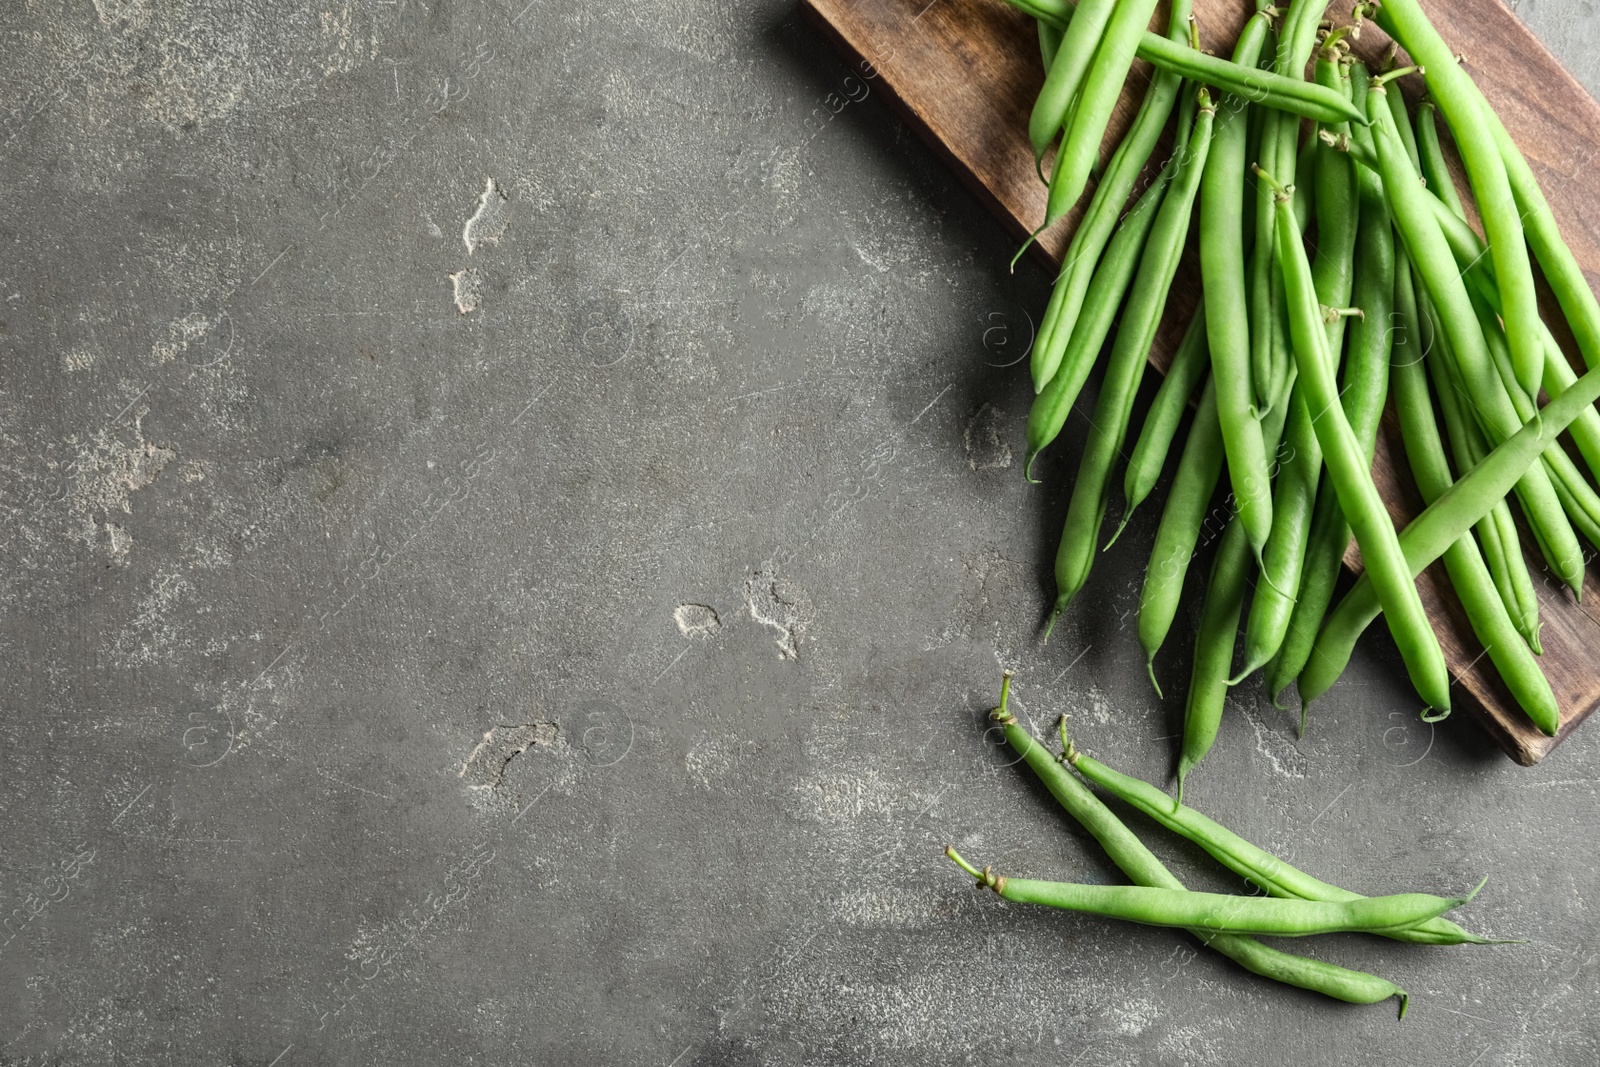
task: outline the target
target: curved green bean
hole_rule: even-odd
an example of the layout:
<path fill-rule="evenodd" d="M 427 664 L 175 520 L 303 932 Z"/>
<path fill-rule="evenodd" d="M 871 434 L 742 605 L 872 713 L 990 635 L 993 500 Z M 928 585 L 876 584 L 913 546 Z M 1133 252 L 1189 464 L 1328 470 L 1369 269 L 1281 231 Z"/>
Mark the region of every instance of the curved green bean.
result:
<path fill-rule="evenodd" d="M 1116 312 L 1137 271 L 1145 245 L 1159 214 L 1159 208 L 1172 175 L 1170 162 L 1123 220 L 1095 271 L 1083 306 L 1088 313 L 1079 320 L 1055 371 L 1030 408 L 1027 426 L 1027 454 L 1023 475 L 1032 482 L 1032 465 L 1038 454 L 1058 437 L 1089 375 L 1116 318 Z"/>
<path fill-rule="evenodd" d="M 1219 418 L 1232 486 L 1245 532 L 1258 556 L 1272 527 L 1272 495 L 1267 454 L 1262 435 L 1251 372 L 1250 310 L 1246 290 L 1244 204 L 1239 192 L 1245 183 L 1248 118 L 1243 97 L 1225 97 L 1220 104 L 1222 115 L 1216 123 L 1212 151 L 1202 180 L 1199 249 L 1203 297 L 1207 310 L 1207 328 Z M 1234 62 L 1250 65 L 1256 64 L 1266 39 L 1269 19 L 1259 11 L 1247 25 L 1234 51 Z"/>
<path fill-rule="evenodd" d="M 1600 400 L 1600 370 L 1591 370 L 1513 435 L 1501 443 L 1413 520 L 1399 536 L 1409 573 L 1415 578 L 1489 511 L 1537 461 L 1582 410 Z M 1360 635 L 1381 610 L 1368 575 L 1363 575 L 1326 620 L 1300 679 L 1301 700 L 1308 702 L 1325 692 L 1341 674 Z"/>
<path fill-rule="evenodd" d="M 1172 831 L 1200 846 L 1221 864 L 1276 897 L 1332 901 L 1353 899 L 1362 895 L 1316 879 L 1257 846 L 1193 808 L 1176 801 L 1150 783 L 1122 773 L 1086 755 L 1066 741 L 1064 759 L 1085 778 Z M 1410 928 L 1383 932 L 1381 936 L 1413 943 L 1438 945 L 1503 943 L 1470 933 L 1452 921 L 1440 917 Z"/>
<path fill-rule="evenodd" d="M 1412 264 L 1438 314 L 1449 348 L 1472 403 L 1492 439 L 1501 440 L 1521 425 L 1497 373 L 1464 283 L 1415 170 L 1399 147 L 1398 128 L 1385 99 L 1390 94 L 1375 80 L 1368 101 L 1380 172 L 1397 228 L 1405 243 Z M 1542 465 L 1534 465 L 1515 487 L 1542 553 L 1554 572 L 1578 594 L 1582 590 L 1583 553 Z"/>
<path fill-rule="evenodd" d="M 1177 890 L 1185 888 L 1111 810 L 1016 722 L 1006 709 L 1010 680 L 1009 671 L 1002 687 L 1001 706 L 991 712 L 991 719 L 1001 725 L 1007 740 L 1069 814 L 1092 835 L 1119 869 L 1136 885 Z M 1400 1016 L 1404 1018 L 1408 994 L 1391 983 L 1378 977 L 1276 950 L 1249 937 L 1190 930 L 1203 944 L 1264 977 L 1354 1003 L 1375 1003 L 1393 996 L 1400 998 Z"/>
<path fill-rule="evenodd" d="M 1045 226 L 1053 225 L 1078 201 L 1099 158 L 1102 142 L 1117 100 L 1130 71 L 1139 41 L 1156 7 L 1158 0 L 1122 0 L 1105 6 L 1111 9 L 1094 53 L 1053 166 L 1047 203 Z M 1095 16 L 1101 15 L 1099 0 L 1083 0 L 1066 32 L 1070 36 L 1092 4 Z M 1043 153 L 1036 140 L 1035 153 Z"/>

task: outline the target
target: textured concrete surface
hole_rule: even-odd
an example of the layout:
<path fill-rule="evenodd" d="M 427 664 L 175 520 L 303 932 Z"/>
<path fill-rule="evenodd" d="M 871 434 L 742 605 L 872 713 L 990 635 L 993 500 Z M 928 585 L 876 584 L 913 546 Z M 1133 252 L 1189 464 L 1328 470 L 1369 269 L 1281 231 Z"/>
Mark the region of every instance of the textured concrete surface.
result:
<path fill-rule="evenodd" d="M 1299 742 L 1290 716 L 1241 691 L 1190 796 L 1238 829 L 1355 890 L 1460 890 L 1489 874 L 1469 921 L 1525 945 L 1447 951 L 1344 936 L 1307 946 L 1326 958 L 1388 974 L 1415 994 L 1411 1015 L 1335 1004 L 1256 980 L 1174 934 L 1006 905 L 971 888 L 938 854 L 944 840 L 1014 873 L 1109 878 L 1107 863 L 983 734 L 1002 665 L 1019 668 L 1018 705 L 1041 728 L 1069 710 L 1083 746 L 1134 773 L 1164 775 L 1180 706 L 1151 695 L 1129 623 L 1155 510 L 1137 519 L 1048 647 L 1036 639 L 1072 446 L 1029 488 L 1017 470 L 1028 387 L 1012 361 L 1047 285 L 1036 269 L 1006 276 L 1010 247 L 987 217 L 779 0 L 594 6 L 571 1 L 13 3 L 0 30 L 0 495 L 0 656 L 0 1064 L 932 1064 L 936 1063 L 1574 1065 L 1600 1061 L 1600 944 L 1589 902 L 1599 891 L 1600 727 L 1590 726 L 1537 770 L 1513 767 L 1466 721 L 1417 725 L 1391 647 L 1373 639 Z M 1528 0 L 1520 11 L 1595 90 L 1600 27 L 1588 0 Z M 1192 885 L 1237 888 L 1193 850 L 1150 836 Z M 1160 666 L 1181 693 L 1181 652 Z"/>

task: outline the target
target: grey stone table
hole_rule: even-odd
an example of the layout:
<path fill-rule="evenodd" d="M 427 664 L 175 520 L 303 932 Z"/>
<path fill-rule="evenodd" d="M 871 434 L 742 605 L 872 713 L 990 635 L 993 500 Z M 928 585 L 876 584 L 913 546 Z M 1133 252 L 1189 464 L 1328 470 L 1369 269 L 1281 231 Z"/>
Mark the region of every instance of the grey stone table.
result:
<path fill-rule="evenodd" d="M 1489 874 L 1471 921 L 1525 945 L 1440 951 L 1347 937 L 1319 943 L 1324 957 L 1391 975 L 1415 994 L 1411 1015 L 1343 1006 L 1255 980 L 1175 934 L 1004 905 L 941 859 L 944 840 L 1011 871 L 1110 878 L 1105 860 L 983 736 L 1002 665 L 1018 668 L 1019 707 L 1041 727 L 1070 710 L 1083 745 L 1126 769 L 1159 779 L 1169 766 L 1179 706 L 1151 694 L 1129 622 L 1154 513 L 1137 518 L 1049 646 L 1036 640 L 1068 467 L 1029 489 L 1016 469 L 1028 390 L 1005 327 L 1044 302 L 1043 273 L 1006 274 L 1011 243 L 876 99 L 824 108 L 847 73 L 784 1 L 592 6 L 565 0 L 332 0 L 320 5 L 97 0 L 12 5 L 0 34 L 0 375 L 4 687 L 0 726 L 0 1064 L 889 1064 L 1004 1063 L 1595 1064 L 1600 950 L 1593 914 L 1600 728 L 1587 728 L 1538 769 L 1515 768 L 1465 720 L 1418 726 L 1392 649 L 1374 638 L 1298 742 L 1292 717 L 1241 691 L 1191 797 L 1243 831 L 1357 890 L 1460 889 Z M 1595 90 L 1600 26 L 1588 0 L 1547 0 L 1520 11 Z M 1236 889 L 1189 848 L 1158 845 L 1191 884 Z M 1182 688 L 1180 653 L 1158 665 Z"/>

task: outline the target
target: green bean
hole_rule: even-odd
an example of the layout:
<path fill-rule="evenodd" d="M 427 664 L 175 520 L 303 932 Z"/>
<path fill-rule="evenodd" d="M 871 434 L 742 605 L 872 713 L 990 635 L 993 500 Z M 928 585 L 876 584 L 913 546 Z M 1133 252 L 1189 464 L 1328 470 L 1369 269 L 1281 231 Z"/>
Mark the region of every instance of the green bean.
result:
<path fill-rule="evenodd" d="M 1374 15 L 1381 27 L 1400 43 L 1423 70 L 1429 89 L 1451 127 L 1479 206 L 1502 295 L 1507 337 L 1518 382 L 1531 394 L 1536 394 L 1541 383 L 1544 354 L 1539 328 L 1540 316 L 1524 229 L 1505 164 L 1486 114 L 1490 109 L 1481 104 L 1470 76 L 1460 67 L 1447 43 L 1440 37 L 1415 0 L 1385 0 Z"/>
<path fill-rule="evenodd" d="M 1179 167 L 1148 240 L 1110 357 L 1092 418 L 1090 434 L 1074 485 L 1054 568 L 1058 591 L 1054 611 L 1057 616 L 1082 588 L 1098 549 L 1098 540 L 1109 497 L 1109 478 L 1123 441 L 1139 385 L 1189 229 L 1194 201 L 1209 151 L 1214 112 L 1207 89 L 1199 89 L 1199 112 Z M 1036 448 L 1030 438 L 1030 462 Z"/>
<path fill-rule="evenodd" d="M 1217 738 L 1227 694 L 1251 560 L 1250 548 L 1244 528 L 1236 514 L 1229 524 L 1213 561 L 1197 633 L 1185 710 L 1184 728 L 1176 774 L 1180 798 L 1188 775 L 1206 756 Z"/>
<path fill-rule="evenodd" d="M 1122 518 L 1111 540 L 1116 541 L 1138 507 L 1155 487 L 1191 394 L 1209 366 L 1205 307 L 1203 301 L 1197 308 L 1153 401 L 1128 462 L 1124 482 L 1125 505 Z"/>
<path fill-rule="evenodd" d="M 1037 166 L 1049 146 L 1063 129 L 1072 105 L 1084 83 L 1084 76 L 1102 41 L 1115 4 L 1113 0 L 1082 0 L 1072 20 L 1060 37 L 1053 59 L 1047 66 L 1048 72 L 1031 111 L 1028 132 Z"/>
<path fill-rule="evenodd" d="M 1277 897 L 1332 901 L 1356 899 L 1360 894 L 1318 880 L 1253 844 L 1198 811 L 1173 800 L 1154 785 L 1121 773 L 1086 755 L 1064 739 L 1065 754 L 1063 758 L 1085 778 L 1172 831 L 1200 846 L 1219 863 Z M 1439 917 L 1406 929 L 1383 932 L 1382 936 L 1413 943 L 1440 945 L 1501 943 L 1470 933 L 1449 920 Z"/>
<path fill-rule="evenodd" d="M 1147 89 L 1134 122 L 1113 155 L 1063 258 L 1063 266 L 1040 324 L 1032 354 L 1031 367 L 1036 393 L 1042 392 L 1056 372 L 1068 348 L 1101 257 L 1118 226 L 1122 210 L 1156 146 L 1176 102 L 1182 80 L 1178 75 L 1159 70 Z M 1173 0 L 1168 32 L 1181 42 L 1187 42 L 1191 0 Z M 1091 361 L 1101 341 L 1096 341 Z"/>
<path fill-rule="evenodd" d="M 946 856 L 1002 899 L 1088 913 L 1153 926 L 1193 928 L 1210 932 L 1296 937 L 1339 932 L 1383 932 L 1420 923 L 1469 902 L 1473 896 L 1447 898 L 1418 893 L 1359 898 L 1339 902 L 1209 893 L 1136 886 L 1081 884 L 1013 878 L 976 868 L 947 845 Z"/>
<path fill-rule="evenodd" d="M 1481 302 L 1497 317 L 1502 307 L 1493 269 L 1482 240 L 1463 219 L 1446 209 L 1436 200 L 1431 205 L 1458 266 L 1465 277 L 1474 299 Z M 1545 326 L 1541 324 L 1545 353 L 1543 387 L 1552 398 L 1576 381 L 1576 376 L 1559 343 Z M 1587 410 L 1568 428 L 1573 440 L 1591 471 L 1600 477 L 1600 411 Z"/>
<path fill-rule="evenodd" d="M 1529 648 L 1540 653 L 1538 603 L 1521 549 L 1520 538 L 1506 500 L 1500 500 L 1476 526 L 1485 562 L 1503 603 Z M 1469 470 L 1487 455 L 1490 448 L 1474 418 L 1463 410 L 1464 389 L 1456 376 L 1447 337 L 1438 323 L 1437 312 L 1423 291 L 1414 288 L 1411 295 L 1419 313 L 1412 320 L 1420 331 L 1423 324 L 1429 328 L 1424 341 L 1427 366 L 1434 383 L 1459 471 Z"/>
<path fill-rule="evenodd" d="M 1288 194 L 1280 191 L 1276 219 L 1278 258 L 1283 265 L 1296 363 L 1309 405 L 1320 411 L 1314 425 L 1341 507 L 1362 551 L 1367 573 L 1383 604 L 1388 625 L 1417 690 L 1429 707 L 1445 713 L 1450 708 L 1449 676 L 1443 653 L 1430 625 L 1385 506 L 1371 478 L 1362 448 L 1343 412 L 1326 347 L 1327 340 L 1305 252 Z"/>
<path fill-rule="evenodd" d="M 1459 218 L 1465 219 L 1464 207 L 1445 160 L 1435 118 L 1437 106 L 1431 98 L 1422 101 L 1416 116 L 1415 129 L 1422 172 L 1429 190 Z"/>
<path fill-rule="evenodd" d="M 1243 66 L 1190 48 L 1154 33 L 1145 32 L 1138 42 L 1137 55 L 1160 70 L 1172 72 L 1197 84 L 1208 85 L 1218 91 L 1242 96 L 1265 107 L 1317 121 L 1366 122 L 1365 118 L 1341 96 L 1303 79 Z M 1064 28 L 1069 24 L 1075 4 L 1068 0 L 1007 0 L 1013 7 L 1041 21 Z"/>
<path fill-rule="evenodd" d="M 1096 839 L 1117 867 L 1136 885 L 1177 890 L 1185 888 L 1112 811 L 1080 781 L 1057 762 L 1053 755 L 1017 724 L 1006 708 L 1011 677 L 1008 671 L 1002 687 L 1001 705 L 990 714 L 1002 727 L 1007 740 L 1069 814 Z M 1408 994 L 1382 978 L 1279 951 L 1249 937 L 1190 929 L 1202 943 L 1256 974 L 1352 1003 L 1375 1003 L 1396 995 L 1400 1001 L 1400 1016 L 1404 1018 Z"/>
<path fill-rule="evenodd" d="M 1188 568 L 1196 553 L 1196 545 L 1221 472 L 1223 455 L 1213 379 L 1207 378 L 1156 534 L 1141 590 L 1138 628 L 1141 644 L 1147 654 L 1147 669 L 1158 696 L 1162 693 L 1154 673 L 1153 660 L 1165 640 L 1175 618 Z"/>
<path fill-rule="evenodd" d="M 1196 638 L 1177 775 L 1180 798 L 1188 774 L 1201 762 L 1215 742 L 1225 704 L 1251 559 L 1248 541 L 1236 514 L 1228 525 L 1213 563 Z M 1263 431 L 1268 447 L 1276 453 L 1289 409 L 1289 403 L 1278 398 L 1264 420 Z M 1283 388 L 1292 395 L 1296 384 L 1293 371 Z"/>
<path fill-rule="evenodd" d="M 1250 268 L 1251 306 L 1250 312 L 1251 364 L 1256 401 L 1263 413 L 1276 395 L 1288 396 L 1280 387 L 1293 362 L 1289 353 L 1281 271 L 1276 267 L 1273 254 L 1273 201 L 1270 188 L 1255 183 L 1255 232 L 1268 238 L 1258 241 Z M 1296 149 L 1300 122 L 1280 113 L 1272 113 L 1265 120 L 1259 156 L 1254 162 L 1304 191 L 1296 208 L 1303 222 L 1309 223 L 1311 213 L 1306 198 L 1314 188 L 1314 182 L 1300 179 Z M 1308 0 L 1290 4 L 1276 45 L 1275 75 L 1303 82 L 1304 70 L 1315 46 L 1318 23 L 1325 5 Z M 1348 103 L 1344 93 L 1319 84 L 1318 88 Z M 1258 536 L 1268 536 L 1270 530 L 1254 530 Z M 1258 550 L 1265 542 L 1254 542 Z M 1339 116 L 1324 121 L 1340 121 Z"/>
<path fill-rule="evenodd" d="M 1207 327 L 1219 417 L 1230 475 L 1242 525 L 1257 555 L 1266 543 L 1272 524 L 1272 497 L 1266 449 L 1263 442 L 1251 372 L 1250 308 L 1245 286 L 1244 205 L 1238 192 L 1245 180 L 1248 121 L 1242 98 L 1228 97 L 1221 102 L 1222 114 L 1215 127 L 1213 147 L 1202 182 L 1199 247 L 1203 299 L 1207 309 Z M 1234 53 L 1235 63 L 1257 63 L 1266 35 L 1267 17 L 1258 11 L 1241 36 Z"/>
<path fill-rule="evenodd" d="M 1447 574 L 1461 602 L 1470 625 L 1517 703 L 1541 731 L 1553 737 L 1559 726 L 1559 710 L 1552 690 L 1507 612 L 1507 608 L 1470 533 L 1463 535 L 1442 554 Z M 1424 501 L 1432 503 L 1450 488 L 1452 479 L 1435 420 L 1426 372 L 1420 364 L 1402 360 L 1395 363 L 1392 370 L 1396 408 L 1409 463 Z M 1415 322 L 1415 306 L 1401 310 Z"/>
<path fill-rule="evenodd" d="M 1095 271 L 1083 306 L 1087 313 L 1077 324 L 1057 368 L 1031 406 L 1027 427 L 1028 452 L 1023 475 L 1031 482 L 1033 460 L 1059 435 L 1099 354 L 1127 290 L 1134 279 L 1147 240 L 1159 214 L 1159 208 L 1173 174 L 1171 161 L 1123 220 Z"/>
<path fill-rule="evenodd" d="M 1496 371 L 1465 287 L 1416 171 L 1400 149 L 1396 124 L 1384 98 L 1389 95 L 1380 80 L 1374 80 L 1368 102 L 1380 171 L 1395 221 L 1411 260 L 1437 313 L 1471 403 L 1486 418 L 1484 428 L 1496 441 L 1509 435 L 1520 423 Z M 1534 465 L 1515 487 L 1542 553 L 1552 570 L 1578 592 L 1583 578 L 1582 551 L 1542 466 Z"/>
<path fill-rule="evenodd" d="M 1358 207 L 1351 300 L 1366 313 L 1350 322 L 1341 405 L 1370 463 L 1387 392 L 1390 355 L 1394 337 L 1390 322 L 1398 277 L 1397 263 L 1404 251 L 1396 248 L 1387 204 L 1380 181 L 1374 172 L 1360 167 L 1355 175 Z M 1331 479 L 1320 479 L 1296 597 L 1285 632 L 1266 672 L 1268 695 L 1275 700 L 1301 671 L 1333 596 L 1351 534 Z M 1367 90 L 1366 68 L 1357 63 L 1351 68 L 1352 94 L 1364 106 Z M 1370 139 L 1370 130 L 1357 126 L 1350 133 L 1354 140 Z M 1306 726 L 1302 707 L 1302 733 Z"/>
<path fill-rule="evenodd" d="M 1559 445 L 1547 451 L 1543 458 L 1543 464 L 1564 511 L 1573 524 L 1592 545 L 1600 546 L 1600 497 L 1588 484 L 1567 452 Z M 1538 408 L 1514 379 L 1509 350 L 1499 320 L 1483 301 L 1474 298 L 1473 307 L 1478 316 L 1500 383 L 1508 397 L 1520 423 L 1531 417 Z"/>
<path fill-rule="evenodd" d="M 1582 269 L 1570 249 L 1560 237 L 1559 228 L 1534 174 L 1502 123 L 1469 77 L 1464 85 L 1481 105 L 1492 137 L 1505 164 L 1519 212 L 1525 222 L 1527 239 L 1568 321 L 1574 337 L 1588 367 L 1600 366 L 1600 307 Z"/>
<path fill-rule="evenodd" d="M 1122 0 L 1104 5 L 1110 12 L 1102 13 L 1100 0 L 1081 0 L 1066 34 L 1073 35 L 1073 27 L 1091 16 L 1110 19 L 1102 28 L 1094 27 L 1094 37 L 1084 36 L 1084 44 L 1098 37 L 1091 64 L 1082 49 L 1073 58 L 1075 63 L 1081 58 L 1088 67 L 1081 84 L 1081 92 L 1053 164 L 1044 225 L 1052 225 L 1067 213 L 1081 196 L 1099 156 L 1105 132 L 1132 64 L 1139 41 L 1157 5 L 1157 0 Z M 1034 139 L 1036 156 L 1044 151 Z M 1030 137 L 1036 137 L 1036 128 L 1030 124 Z"/>
<path fill-rule="evenodd" d="M 1399 537 L 1408 572 L 1415 578 L 1483 517 L 1535 463 L 1583 409 L 1600 399 L 1600 370 L 1591 370 L 1513 435 L 1500 444 L 1411 522 Z M 1301 699 L 1308 702 L 1327 691 L 1345 667 L 1356 640 L 1381 610 L 1368 575 L 1363 575 L 1326 620 L 1300 680 Z"/>
<path fill-rule="evenodd" d="M 1277 481 L 1273 503 L 1274 528 L 1262 557 L 1262 581 L 1257 584 L 1247 620 L 1244 664 L 1232 685 L 1268 663 L 1283 644 L 1299 593 L 1319 489 L 1322 455 L 1312 422 L 1313 413 L 1302 397 L 1293 398 L 1286 434 L 1291 455 Z M 1315 210 L 1318 230 L 1318 254 L 1312 273 L 1318 302 L 1325 307 L 1342 308 L 1351 302 L 1356 246 L 1361 215 L 1354 165 L 1313 138 L 1306 148 L 1317 149 Z M 1336 66 L 1337 52 L 1327 44 L 1319 52 L 1316 77 L 1325 85 L 1350 84 Z M 1327 348 L 1335 359 L 1343 351 L 1346 315 L 1333 315 L 1327 325 Z M 1392 289 L 1392 278 L 1386 274 L 1378 288 Z M 1360 307 L 1374 315 L 1383 314 L 1385 307 Z M 1349 413 L 1351 396 L 1341 394 Z M 1348 135 L 1348 129 L 1335 129 L 1335 133 Z M 1389 229 L 1386 214 L 1381 228 Z"/>
<path fill-rule="evenodd" d="M 1064 31 L 1057 27 L 1041 21 L 1037 23 L 1042 63 L 1045 70 L 1049 71 L 1059 50 L 1063 36 Z"/>

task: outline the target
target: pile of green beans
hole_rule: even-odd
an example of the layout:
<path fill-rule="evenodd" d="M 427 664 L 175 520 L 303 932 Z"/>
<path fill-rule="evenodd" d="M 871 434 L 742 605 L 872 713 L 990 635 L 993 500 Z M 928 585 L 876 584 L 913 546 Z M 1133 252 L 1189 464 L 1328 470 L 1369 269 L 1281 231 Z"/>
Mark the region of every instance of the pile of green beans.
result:
<path fill-rule="evenodd" d="M 1090 422 L 1056 558 L 1056 590 L 1044 637 L 1090 582 L 1093 563 L 1161 487 L 1170 452 L 1179 453 L 1142 580 L 1137 630 L 1159 696 L 1160 654 L 1178 618 L 1191 565 L 1210 554 L 1199 595 L 1177 789 L 1215 743 L 1230 690 L 1260 673 L 1273 702 L 1297 684 L 1304 733 L 1308 706 L 1337 680 L 1359 635 L 1381 613 L 1430 722 L 1450 713 L 1453 680 L 1415 580 L 1436 559 L 1471 628 L 1455 641 L 1498 674 L 1535 729 L 1556 736 L 1564 715 L 1539 665 L 1539 593 L 1521 542 L 1525 527 L 1543 570 L 1580 596 L 1587 550 L 1600 549 L 1600 305 L 1559 231 L 1533 173 L 1479 88 L 1414 0 L 1359 3 L 1343 25 L 1328 21 L 1324 0 L 1259 1 L 1226 59 L 1200 51 L 1189 0 L 1174 0 L 1165 35 L 1147 31 L 1151 0 L 1008 0 L 1037 21 L 1046 76 L 1027 128 L 1039 175 L 1050 187 L 1041 229 L 1056 224 L 1092 185 L 1093 196 L 1068 249 L 1033 351 L 1026 477 L 1047 477 L 1055 465 L 1038 465 L 1076 410 Z M 1197 240 L 1201 300 L 1142 426 L 1136 396 L 1191 231 Z M 1372 478 L 1374 451 L 1391 384 L 1407 461 L 1426 511 L 1398 525 Z M 1129 133 L 1114 148 L 1101 142 L 1135 54 L 1156 68 Z M 1570 360 L 1539 313 L 1532 264 L 1547 278 L 1584 362 Z M 1394 40 L 1382 70 L 1371 71 L 1351 53 L 1351 42 L 1375 27 Z M 1365 568 L 1358 584 L 1339 599 L 1341 564 L 1353 537 Z M 1426 94 L 1414 118 L 1394 83 L 1425 82 Z M 1118 464 L 1125 464 L 1120 522 L 1106 529 Z M 1458 190 L 1445 157 L 1453 143 L 1469 180 Z M 1092 405 L 1079 405 L 1105 349 L 1104 374 Z M 1154 156 L 1165 129 L 1175 126 L 1170 159 Z M 1097 184 L 1091 176 L 1105 148 L 1112 152 Z"/>
<path fill-rule="evenodd" d="M 1008 708 L 1013 674 L 1007 671 L 1002 682 L 1000 703 L 988 716 L 1002 730 L 1007 742 L 1069 815 L 1096 840 L 1133 885 L 1123 886 L 1028 880 L 997 874 L 989 867 L 977 868 L 948 845 L 944 853 L 980 885 L 1013 902 L 1038 904 L 1144 924 L 1185 929 L 1204 944 L 1258 975 L 1353 1003 L 1370 1004 L 1397 997 L 1402 1020 L 1409 1002 L 1406 992 L 1386 979 L 1262 945 L 1255 935 L 1299 937 L 1339 931 L 1363 932 L 1422 945 L 1499 944 L 1466 930 L 1442 915 L 1470 901 L 1483 885 L 1458 898 L 1411 892 L 1370 898 L 1316 879 L 1252 844 L 1197 811 L 1177 804 L 1155 787 L 1119 773 L 1079 753 L 1066 737 L 1064 716 L 1061 723 L 1063 753 L 1058 757 L 1026 730 Z M 1190 892 L 1082 779 L 1137 809 L 1161 825 L 1200 845 L 1225 867 L 1261 887 L 1267 896 Z"/>

